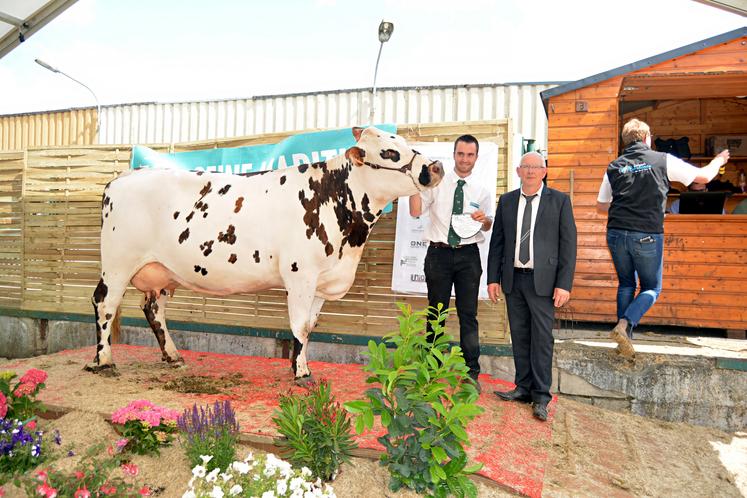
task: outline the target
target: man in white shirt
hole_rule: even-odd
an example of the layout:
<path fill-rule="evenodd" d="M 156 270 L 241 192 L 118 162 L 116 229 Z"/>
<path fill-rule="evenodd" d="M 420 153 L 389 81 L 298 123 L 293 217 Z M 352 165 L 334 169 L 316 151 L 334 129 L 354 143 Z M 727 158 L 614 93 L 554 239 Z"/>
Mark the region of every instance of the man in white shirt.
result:
<path fill-rule="evenodd" d="M 424 213 L 429 213 L 430 222 L 426 227 L 424 236 L 430 242 L 424 264 L 424 270 L 428 292 L 429 307 L 437 309 L 440 303 L 443 309 L 449 308 L 452 286 L 455 292 L 457 313 L 460 326 L 460 344 L 470 375 L 479 393 L 481 387 L 478 381 L 480 348 L 477 309 L 480 279 L 482 272 L 478 243 L 484 240 L 482 232 L 490 230 L 493 220 L 485 213 L 491 213 L 494 195 L 481 185 L 472 174 L 479 153 L 479 142 L 471 135 L 463 135 L 456 140 L 454 146 L 455 169 L 446 175 L 436 188 L 411 196 L 409 200 L 410 215 L 416 217 Z M 471 219 L 480 224 L 475 234 L 461 238 L 452 227 L 452 218 L 455 214 L 469 215 Z M 433 333 L 429 323 L 428 332 Z"/>
<path fill-rule="evenodd" d="M 597 211 L 608 214 L 607 231 L 607 242 L 618 277 L 617 306 L 618 321 L 610 336 L 618 343 L 617 352 L 632 359 L 636 354 L 632 344 L 633 329 L 656 301 L 662 288 L 664 216 L 670 181 L 677 181 L 687 186 L 694 182 L 705 184 L 712 180 L 729 158 L 728 150 L 722 151 L 705 167 L 697 168 L 672 155 L 651 150 L 651 131 L 646 123 L 636 119 L 632 119 L 624 125 L 621 136 L 624 148 L 623 154 L 609 165 L 601 183 L 597 201 Z M 640 291 L 636 297 L 637 278 L 640 282 Z"/>

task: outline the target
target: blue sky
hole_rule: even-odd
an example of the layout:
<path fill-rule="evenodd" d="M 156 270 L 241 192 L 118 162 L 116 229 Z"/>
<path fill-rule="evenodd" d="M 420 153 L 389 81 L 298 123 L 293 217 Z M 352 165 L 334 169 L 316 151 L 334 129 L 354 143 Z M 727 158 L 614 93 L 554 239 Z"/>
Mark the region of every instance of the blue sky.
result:
<path fill-rule="evenodd" d="M 33 63 L 39 57 L 92 87 L 102 104 L 216 99 L 366 87 L 371 86 L 378 47 L 377 28 L 382 18 L 395 23 L 393 37 L 383 48 L 377 86 L 402 86 L 575 80 L 747 25 L 746 18 L 687 0 L 634 0 L 611 2 L 604 0 L 371 0 L 285 0 L 263 1 L 81 0 L 0 61 L 0 115 L 94 105 L 91 95 L 80 86 Z"/>

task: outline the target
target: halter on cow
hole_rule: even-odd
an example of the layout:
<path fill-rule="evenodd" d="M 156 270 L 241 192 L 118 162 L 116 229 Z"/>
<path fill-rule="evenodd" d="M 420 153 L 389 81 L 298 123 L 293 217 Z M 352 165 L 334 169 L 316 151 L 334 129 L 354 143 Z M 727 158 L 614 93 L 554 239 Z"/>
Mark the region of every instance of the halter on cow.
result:
<path fill-rule="evenodd" d="M 432 162 L 409 147 L 402 138 L 372 127 L 352 129 L 357 143 L 343 155 L 321 162 L 247 177 L 223 174 L 164 169 L 128 171 L 105 187 L 102 204 L 101 277 L 92 298 L 96 320 L 97 350 L 93 363 L 85 368 L 92 371 L 114 370 L 110 341 L 111 323 L 129 283 L 146 295 L 143 310 L 160 346 L 163 360 L 172 363 L 183 362 L 166 328 L 165 311 L 168 298 L 179 287 L 215 296 L 254 292 L 281 287 L 287 289 L 289 321 L 295 339 L 292 366 L 297 381 L 311 376 L 306 359 L 309 334 L 315 325 L 324 301 L 341 299 L 352 286 L 365 243 L 384 206 L 396 198 L 437 186 L 444 174 L 441 162 Z"/>

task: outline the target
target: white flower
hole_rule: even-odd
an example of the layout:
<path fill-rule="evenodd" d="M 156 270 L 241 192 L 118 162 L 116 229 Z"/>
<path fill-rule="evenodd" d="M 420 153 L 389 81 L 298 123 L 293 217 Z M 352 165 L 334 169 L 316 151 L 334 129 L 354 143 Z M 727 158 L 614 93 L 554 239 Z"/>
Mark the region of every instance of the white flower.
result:
<path fill-rule="evenodd" d="M 291 495 L 290 498 L 303 498 L 303 490 L 299 488 L 300 489 L 296 489 Z"/>
<path fill-rule="evenodd" d="M 218 474 L 220 473 L 220 469 L 216 468 L 211 471 L 204 479 L 208 482 L 215 482 L 217 479 Z"/>
<path fill-rule="evenodd" d="M 270 491 L 267 491 L 262 494 L 261 498 L 275 498 L 275 494 L 274 493 L 271 489 Z"/>
<path fill-rule="evenodd" d="M 305 465 L 301 470 L 301 475 L 305 477 L 309 477 L 312 476 L 312 471 L 308 468 Z"/>
<path fill-rule="evenodd" d="M 205 477 L 206 473 L 206 468 L 200 465 L 198 465 L 193 468 L 192 473 L 194 477 L 196 477 L 200 478 Z"/>
<path fill-rule="evenodd" d="M 214 457 L 211 455 L 200 455 L 201 460 L 202 458 L 203 464 L 203 465 L 207 465 L 207 463 Z"/>
<path fill-rule="evenodd" d="M 299 477 L 298 477 L 291 479 L 289 487 L 291 491 L 296 491 L 300 489 L 301 489 L 302 484 L 305 482 L 303 478 Z"/>
<path fill-rule="evenodd" d="M 212 498 L 223 498 L 224 494 L 223 490 L 218 486 L 214 486 L 209 496 Z"/>
<path fill-rule="evenodd" d="M 287 492 L 288 488 L 288 483 L 287 479 L 277 480 L 276 487 L 278 495 L 283 495 Z"/>
<path fill-rule="evenodd" d="M 231 474 L 225 473 L 221 473 L 220 476 L 223 480 L 224 483 L 227 482 L 232 479 L 233 476 Z"/>
<path fill-rule="evenodd" d="M 234 496 L 240 494 L 243 490 L 242 486 L 236 484 L 229 490 L 229 494 L 230 496 Z"/>
<path fill-rule="evenodd" d="M 193 489 L 189 489 L 189 490 L 185 492 L 182 496 L 182 498 L 196 498 L 196 495 Z"/>
<path fill-rule="evenodd" d="M 251 452 L 245 457 L 244 462 L 248 462 L 247 463 L 254 460 L 253 453 Z"/>
<path fill-rule="evenodd" d="M 232 468 L 237 472 L 242 475 L 246 474 L 249 472 L 250 468 L 249 464 L 245 462 L 240 462 L 236 461 L 232 463 Z"/>

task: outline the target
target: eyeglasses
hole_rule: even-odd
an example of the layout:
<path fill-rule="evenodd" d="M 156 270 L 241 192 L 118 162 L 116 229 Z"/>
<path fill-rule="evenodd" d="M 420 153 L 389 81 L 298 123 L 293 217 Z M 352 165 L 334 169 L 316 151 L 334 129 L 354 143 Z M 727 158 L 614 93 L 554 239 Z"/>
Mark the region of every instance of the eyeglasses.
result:
<path fill-rule="evenodd" d="M 520 165 L 519 168 L 525 170 L 535 170 L 544 169 L 545 167 L 546 166 L 542 166 L 524 165 Z"/>

